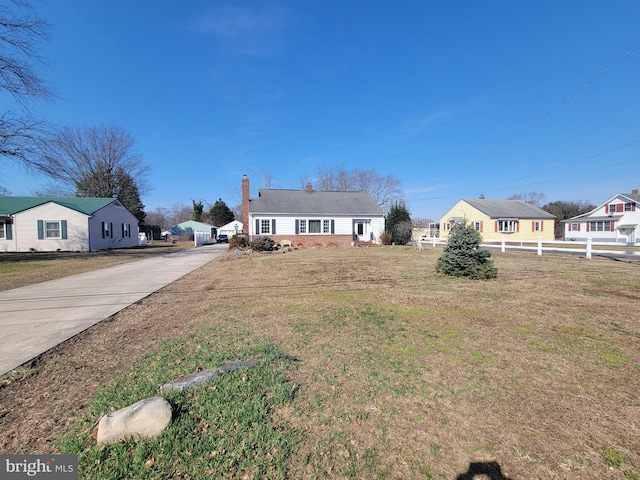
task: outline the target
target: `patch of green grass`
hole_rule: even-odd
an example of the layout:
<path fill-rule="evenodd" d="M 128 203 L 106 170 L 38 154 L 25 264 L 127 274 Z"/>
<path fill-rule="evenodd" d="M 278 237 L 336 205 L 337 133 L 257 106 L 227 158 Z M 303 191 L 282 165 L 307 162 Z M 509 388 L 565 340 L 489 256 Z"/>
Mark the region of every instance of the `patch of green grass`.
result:
<path fill-rule="evenodd" d="M 619 468 L 625 461 L 625 454 L 622 452 L 606 446 L 598 450 L 607 465 L 612 468 Z"/>
<path fill-rule="evenodd" d="M 162 349 L 131 369 L 129 373 L 116 379 L 92 400 L 87 416 L 60 440 L 60 450 L 67 454 L 79 454 L 79 469 L 81 478 L 119 479 L 124 478 L 183 478 L 202 479 L 215 477 L 286 478 L 287 461 L 302 435 L 284 421 L 274 421 L 273 412 L 289 403 L 295 390 L 284 374 L 291 363 L 278 349 L 270 345 L 241 345 L 225 344 L 215 336 L 215 328 L 164 344 Z M 173 406 L 174 414 L 171 425 L 156 439 L 133 439 L 99 448 L 90 434 L 90 426 L 100 413 L 115 410 L 157 393 L 158 386 L 171 380 L 200 370 L 216 368 L 235 359 L 259 359 L 259 366 L 248 370 L 242 369 L 225 374 L 208 384 L 183 392 L 169 392 L 164 395 Z"/>

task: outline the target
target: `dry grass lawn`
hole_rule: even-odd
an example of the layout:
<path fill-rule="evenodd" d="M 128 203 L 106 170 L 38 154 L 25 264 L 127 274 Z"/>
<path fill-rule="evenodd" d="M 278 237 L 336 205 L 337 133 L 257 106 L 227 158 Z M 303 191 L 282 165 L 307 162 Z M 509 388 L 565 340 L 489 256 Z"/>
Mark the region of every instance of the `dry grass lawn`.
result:
<path fill-rule="evenodd" d="M 150 256 L 176 252 L 183 249 L 193 247 L 193 242 L 184 242 L 170 243 L 162 241 L 149 242 L 146 247 L 136 248 L 106 250 L 94 252 L 38 252 L 0 253 L 0 290 L 16 288 L 35 283 L 94 270 L 141 259 Z"/>
<path fill-rule="evenodd" d="M 500 274 L 495 281 L 470 281 L 435 275 L 434 266 L 441 249 L 418 251 L 402 247 L 343 249 L 306 249 L 283 254 L 236 256 L 229 253 L 42 356 L 39 360 L 0 379 L 0 453 L 56 453 L 56 438 L 83 413 L 88 400 L 112 378 L 127 373 L 137 361 L 169 339 L 213 326 L 220 337 L 273 344 L 300 360 L 291 367 L 290 378 L 299 387 L 290 406 L 274 413 L 274 420 L 303 430 L 305 438 L 290 462 L 290 478 L 397 478 L 454 479 L 467 472 L 472 462 L 496 462 L 505 477 L 516 479 L 640 479 L 640 262 L 525 253 L 492 253 Z"/>

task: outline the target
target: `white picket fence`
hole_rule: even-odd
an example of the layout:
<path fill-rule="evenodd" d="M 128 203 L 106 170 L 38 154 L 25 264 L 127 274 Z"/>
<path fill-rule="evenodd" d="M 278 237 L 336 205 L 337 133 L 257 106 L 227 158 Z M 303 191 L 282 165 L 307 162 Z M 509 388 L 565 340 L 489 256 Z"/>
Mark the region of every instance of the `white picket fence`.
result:
<path fill-rule="evenodd" d="M 536 251 L 537 255 L 541 255 L 545 252 L 584 252 L 586 258 L 591 259 L 594 252 L 601 254 L 632 255 L 640 255 L 640 251 L 634 250 L 609 250 L 605 248 L 601 248 L 593 249 L 594 246 L 602 247 L 611 246 L 611 243 L 597 242 L 593 242 L 589 237 L 586 242 L 566 241 L 544 241 L 540 238 L 537 240 L 507 241 L 504 237 L 500 243 L 490 242 L 480 244 L 485 248 L 500 249 L 503 253 L 508 249 L 527 250 Z M 435 237 L 420 237 L 415 246 L 420 250 L 427 246 L 437 247 L 446 245 L 448 240 Z M 562 247 L 562 245 L 570 245 L 573 247 Z"/>

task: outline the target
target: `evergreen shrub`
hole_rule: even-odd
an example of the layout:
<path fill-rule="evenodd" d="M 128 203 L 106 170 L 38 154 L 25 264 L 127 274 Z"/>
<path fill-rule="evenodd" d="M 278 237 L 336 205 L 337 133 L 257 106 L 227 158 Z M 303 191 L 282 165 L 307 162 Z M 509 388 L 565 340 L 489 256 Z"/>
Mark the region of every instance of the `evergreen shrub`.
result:
<path fill-rule="evenodd" d="M 474 279 L 490 279 L 497 277 L 497 269 L 494 265 L 491 259 L 491 253 L 488 249 L 480 247 L 481 239 L 480 233 L 471 226 L 465 222 L 455 225 L 452 229 L 449 236 L 448 243 L 436 264 L 436 271 L 450 276 L 463 277 Z"/>
<path fill-rule="evenodd" d="M 249 247 L 254 251 L 271 251 L 274 249 L 275 243 L 273 240 L 268 237 L 258 237 L 250 242 Z"/>

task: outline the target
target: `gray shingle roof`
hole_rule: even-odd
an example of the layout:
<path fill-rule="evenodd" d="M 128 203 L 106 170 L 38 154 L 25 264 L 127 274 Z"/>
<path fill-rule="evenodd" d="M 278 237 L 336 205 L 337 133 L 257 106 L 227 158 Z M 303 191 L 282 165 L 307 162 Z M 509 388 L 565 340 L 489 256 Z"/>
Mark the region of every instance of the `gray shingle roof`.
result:
<path fill-rule="evenodd" d="M 640 203 L 640 194 L 620 194 L 634 201 L 635 202 Z"/>
<path fill-rule="evenodd" d="M 553 219 L 557 217 L 545 211 L 540 208 L 520 200 L 501 200 L 479 199 L 462 199 L 467 203 L 492 218 L 510 218 L 533 219 Z"/>
<path fill-rule="evenodd" d="M 87 215 L 91 215 L 108 205 L 119 200 L 112 198 L 102 198 L 72 197 L 68 198 L 62 197 L 14 197 L 8 196 L 6 197 L 0 197 L 0 214 L 5 215 L 11 215 L 51 202 L 58 204 Z"/>
<path fill-rule="evenodd" d="M 312 215 L 352 215 L 383 216 L 384 213 L 381 208 L 367 192 L 339 192 L 274 189 L 260 189 L 258 198 L 250 200 L 249 209 L 252 214 L 289 214 Z"/>

